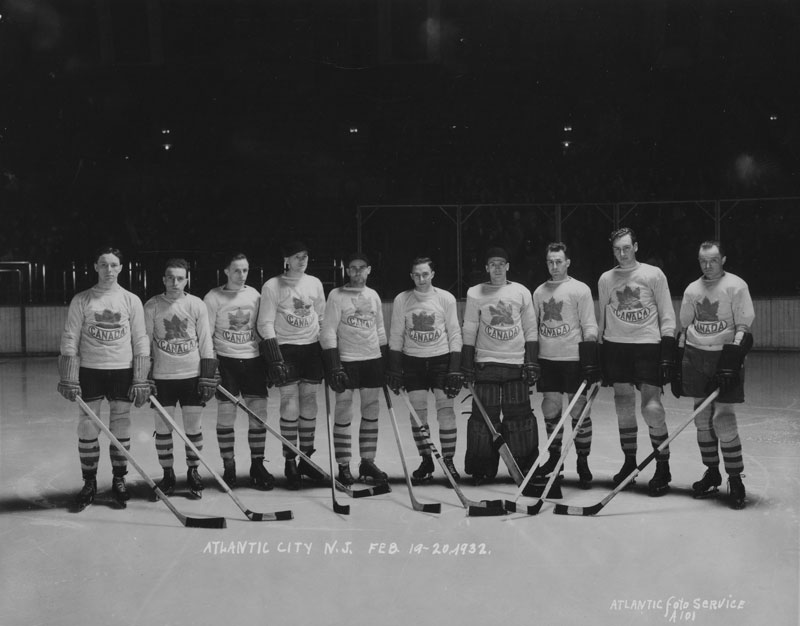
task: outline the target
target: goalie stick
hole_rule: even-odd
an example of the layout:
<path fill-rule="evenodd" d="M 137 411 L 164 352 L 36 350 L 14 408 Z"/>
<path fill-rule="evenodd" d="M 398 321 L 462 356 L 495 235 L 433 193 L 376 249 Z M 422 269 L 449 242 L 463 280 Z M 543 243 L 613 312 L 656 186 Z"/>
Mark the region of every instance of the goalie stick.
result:
<path fill-rule="evenodd" d="M 331 476 L 304 453 L 295 445 L 254 412 L 244 403 L 233 395 L 226 389 L 220 385 L 216 388 L 233 403 L 244 411 L 252 418 L 261 424 L 285 446 L 291 450 L 317 471 L 324 476 L 326 482 L 331 480 Z M 390 492 L 391 488 L 388 484 L 378 485 L 361 489 L 355 490 L 351 487 L 345 485 L 335 480 L 336 488 L 354 498 L 359 498 L 385 494 Z"/>
<path fill-rule="evenodd" d="M 565 515 L 592 516 L 599 512 L 603 507 L 638 476 L 645 467 L 656 458 L 657 454 L 667 447 L 671 441 L 691 423 L 699 413 L 703 411 L 719 394 L 719 389 L 716 389 L 696 408 L 688 419 L 684 422 L 631 472 L 623 481 L 600 502 L 594 505 L 586 507 L 572 506 L 564 504 L 555 504 L 554 514 Z"/>
<path fill-rule="evenodd" d="M 474 401 L 485 421 L 491 435 L 493 446 L 498 452 L 507 467 L 510 474 L 516 484 L 520 485 L 524 478 L 515 459 L 503 437 L 495 428 L 484 407 L 477 395 L 474 388 L 474 383 L 470 382 L 468 386 Z"/>
<path fill-rule="evenodd" d="M 180 513 L 167 496 L 160 490 L 152 478 L 145 472 L 132 455 L 113 434 L 109 429 L 79 395 L 76 400 L 83 412 L 89 416 L 106 435 L 114 446 L 121 452 L 142 477 L 158 497 L 178 519 L 184 527 L 207 528 L 226 528 L 226 522 L 225 517 L 193 518 Z"/>
<path fill-rule="evenodd" d="M 389 413 L 404 474 L 407 485 L 411 503 L 414 510 L 431 513 L 441 513 L 441 503 L 428 503 L 424 504 L 419 502 L 414 495 L 412 485 L 405 458 L 400 437 L 400 434 L 388 387 L 384 384 L 383 390 Z"/>
<path fill-rule="evenodd" d="M 575 428 L 570 431 L 570 436 L 563 443 L 563 448 L 559 459 L 540 495 L 533 504 L 527 506 L 525 512 L 529 515 L 534 515 L 538 514 L 554 483 L 558 478 L 559 472 L 574 441 L 585 419 L 590 412 L 591 406 L 599 391 L 600 387 L 600 382 L 593 385 L 587 399 L 587 401 L 576 423 Z M 514 501 L 506 501 L 505 505 L 508 512 L 517 512 L 516 502 L 525 487 L 521 487 L 515 496 Z M 576 393 L 576 398 L 579 397 Z M 556 431 L 552 434 L 555 435 Z"/>
<path fill-rule="evenodd" d="M 254 512 L 246 508 L 232 491 L 228 485 L 201 455 L 199 451 L 195 445 L 181 429 L 177 425 L 174 420 L 167 412 L 154 395 L 149 398 L 152 404 L 160 414 L 162 419 L 176 432 L 190 450 L 196 455 L 198 459 L 206 468 L 217 482 L 246 516 L 251 521 L 283 521 L 293 519 L 293 514 L 291 510 L 263 513 Z"/>
<path fill-rule="evenodd" d="M 410 416 L 416 427 L 420 429 L 420 434 L 424 443 L 433 454 L 462 504 L 469 516 L 493 516 L 504 515 L 505 511 L 502 500 L 495 500 L 491 501 L 483 500 L 479 502 L 467 498 L 448 469 L 439 451 L 433 443 L 429 436 L 429 432 L 426 425 L 424 425 L 413 407 L 405 391 L 400 393 L 409 410 Z"/>
<path fill-rule="evenodd" d="M 350 506 L 341 504 L 336 499 L 336 481 L 334 477 L 334 449 L 332 437 L 332 430 L 330 420 L 330 413 L 331 415 L 328 387 L 327 381 L 323 381 L 324 395 L 326 411 L 327 439 L 329 454 L 329 459 L 331 483 L 331 492 L 333 511 L 341 515 L 350 515 Z"/>

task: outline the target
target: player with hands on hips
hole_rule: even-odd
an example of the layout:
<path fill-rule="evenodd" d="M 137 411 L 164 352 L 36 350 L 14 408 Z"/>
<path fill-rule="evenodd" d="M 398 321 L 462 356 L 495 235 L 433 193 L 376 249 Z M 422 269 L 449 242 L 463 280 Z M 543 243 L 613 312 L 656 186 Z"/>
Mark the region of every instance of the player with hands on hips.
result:
<path fill-rule="evenodd" d="M 389 339 L 389 355 L 386 376 L 386 384 L 395 394 L 404 387 L 422 424 L 412 426 L 412 432 L 421 460 L 419 468 L 413 471 L 411 477 L 416 483 L 431 480 L 434 468 L 431 452 L 424 442 L 427 437 L 428 392 L 433 391 L 443 460 L 454 479 L 460 478 L 452 459 L 456 451 L 457 429 L 453 401 L 463 386 L 463 376 L 460 371 L 462 337 L 457 315 L 456 301 L 453 295 L 432 285 L 435 274 L 433 261 L 427 257 L 417 257 L 412 262 L 410 275 L 415 287 L 399 294 L 394 298 Z"/>
<path fill-rule="evenodd" d="M 99 276 L 96 285 L 75 295 L 70 303 L 60 346 L 58 393 L 73 402 L 79 395 L 98 416 L 103 397 L 109 402 L 109 429 L 126 449 L 130 449 L 130 413 L 131 403 L 140 408 L 147 402 L 151 391 L 146 377 L 150 366 L 150 352 L 141 300 L 118 284 L 118 277 L 122 269 L 122 254 L 117 248 L 105 247 L 95 253 L 94 269 Z M 93 502 L 97 491 L 97 471 L 100 457 L 99 428 L 93 420 L 81 410 L 78 423 L 78 449 L 84 485 L 76 499 L 77 508 L 82 509 Z M 125 480 L 128 459 L 115 447 L 109 446 L 112 469 L 112 496 L 122 508 L 130 497 Z"/>

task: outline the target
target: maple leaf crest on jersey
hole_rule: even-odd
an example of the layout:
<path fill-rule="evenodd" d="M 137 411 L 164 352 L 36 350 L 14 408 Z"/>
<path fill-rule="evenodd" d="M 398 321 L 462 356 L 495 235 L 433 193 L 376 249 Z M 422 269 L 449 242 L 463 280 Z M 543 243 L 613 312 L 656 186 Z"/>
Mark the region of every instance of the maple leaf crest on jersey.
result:
<path fill-rule="evenodd" d="M 435 314 L 430 314 L 423 312 L 418 313 L 412 313 L 412 326 L 414 330 L 423 331 L 429 331 L 434 330 Z"/>
<path fill-rule="evenodd" d="M 718 321 L 718 312 L 719 302 L 710 302 L 707 296 L 704 299 L 696 304 L 696 317 L 698 321 Z"/>
<path fill-rule="evenodd" d="M 488 336 L 495 340 L 508 341 L 516 337 L 520 332 L 520 326 L 514 324 L 513 311 L 513 305 L 499 300 L 496 306 L 489 305 L 490 323 L 485 327 L 485 331 Z"/>
<path fill-rule="evenodd" d="M 115 341 L 123 337 L 127 334 L 127 327 L 122 325 L 121 320 L 121 313 L 112 311 L 108 309 L 104 309 L 101 313 L 94 312 L 95 324 L 89 325 L 87 331 L 93 337 L 103 342 Z"/>
<path fill-rule="evenodd" d="M 719 301 L 715 302 L 711 302 L 706 295 L 702 301 L 696 302 L 695 309 L 696 321 L 695 319 L 694 326 L 698 334 L 707 335 L 715 334 L 723 331 L 728 328 L 728 324 L 723 320 L 719 320 L 718 313 Z"/>
<path fill-rule="evenodd" d="M 307 303 L 297 296 L 291 295 L 291 305 L 285 313 L 285 318 L 288 324 L 297 328 L 305 328 L 311 326 L 312 322 L 312 303 Z"/>
<path fill-rule="evenodd" d="M 248 328 L 252 313 L 243 311 L 241 308 L 237 308 L 235 312 L 228 312 L 229 329 L 222 331 L 222 336 L 225 341 L 235 344 L 245 344 L 249 342 L 253 339 L 253 330 Z"/>
<path fill-rule="evenodd" d="M 614 311 L 614 315 L 622 321 L 630 323 L 641 323 L 646 321 L 651 315 L 651 309 L 643 305 L 640 300 L 641 293 L 639 287 L 632 288 L 627 284 L 624 289 L 616 292 L 618 303 L 618 308 Z"/>
<path fill-rule="evenodd" d="M 507 304 L 500 300 L 499 300 L 496 307 L 492 305 L 489 305 L 489 311 L 492 317 L 490 323 L 492 326 L 499 325 L 514 325 L 513 316 L 513 309 L 511 304 Z"/>
<path fill-rule="evenodd" d="M 306 304 L 304 301 L 297 297 L 293 297 L 294 311 L 295 315 L 302 317 L 306 317 L 311 315 L 311 309 L 312 305 L 310 303 Z"/>
<path fill-rule="evenodd" d="M 435 329 L 435 314 L 422 311 L 418 313 L 411 312 L 412 327 L 408 332 L 409 338 L 419 344 L 428 344 L 437 341 L 442 335 L 441 331 Z"/>
<path fill-rule="evenodd" d="M 639 287 L 632 289 L 627 284 L 624 289 L 616 292 L 620 310 L 642 309 L 643 306 L 640 301 L 640 291 Z"/>
<path fill-rule="evenodd" d="M 120 322 L 121 320 L 121 313 L 117 312 L 113 312 L 105 308 L 101 313 L 96 313 L 94 314 L 96 326 L 100 328 L 117 328 L 121 326 Z"/>
<path fill-rule="evenodd" d="M 564 323 L 552 325 L 545 324 L 545 322 L 563 322 L 562 312 L 563 306 L 563 301 L 557 301 L 552 296 L 549 301 L 543 302 L 543 313 L 541 317 L 542 321 L 539 326 L 540 335 L 551 338 L 560 337 L 569 333 L 570 329 L 569 324 Z"/>
<path fill-rule="evenodd" d="M 250 320 L 250 312 L 243 312 L 241 308 L 237 308 L 235 312 L 228 312 L 229 328 L 234 331 L 240 331 L 248 325 Z"/>
<path fill-rule="evenodd" d="M 376 313 L 373 308 L 371 301 L 362 294 L 355 298 L 350 298 L 355 310 L 353 313 L 345 318 L 345 323 L 350 326 L 368 329 L 374 327 L 375 323 Z"/>
<path fill-rule="evenodd" d="M 551 297 L 549 301 L 543 303 L 543 308 L 544 312 L 542 319 L 545 321 L 551 320 L 556 321 L 563 321 L 563 318 L 561 314 L 563 306 L 563 302 L 557 302 L 554 297 Z"/>
<path fill-rule="evenodd" d="M 171 319 L 164 318 L 163 323 L 165 331 L 165 335 L 164 339 L 157 339 L 155 342 L 156 346 L 163 351 L 170 354 L 186 354 L 196 349 L 197 345 L 197 341 L 189 336 L 188 329 L 188 320 L 181 319 L 174 313 Z"/>
<path fill-rule="evenodd" d="M 165 339 L 168 341 L 178 340 L 186 338 L 189 336 L 187 331 L 188 325 L 188 320 L 181 320 L 177 315 L 173 315 L 171 320 L 165 318 L 163 322 L 165 329 Z"/>

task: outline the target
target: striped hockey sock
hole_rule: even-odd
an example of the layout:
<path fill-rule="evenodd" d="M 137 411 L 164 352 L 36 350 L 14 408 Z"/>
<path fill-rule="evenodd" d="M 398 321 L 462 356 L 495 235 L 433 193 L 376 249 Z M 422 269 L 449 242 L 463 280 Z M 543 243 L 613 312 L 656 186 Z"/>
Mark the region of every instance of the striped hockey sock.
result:
<path fill-rule="evenodd" d="M 155 434 L 155 445 L 159 463 L 162 468 L 169 468 L 173 467 L 174 460 L 173 451 L 173 436 L 171 432 L 166 434 L 158 433 Z"/>

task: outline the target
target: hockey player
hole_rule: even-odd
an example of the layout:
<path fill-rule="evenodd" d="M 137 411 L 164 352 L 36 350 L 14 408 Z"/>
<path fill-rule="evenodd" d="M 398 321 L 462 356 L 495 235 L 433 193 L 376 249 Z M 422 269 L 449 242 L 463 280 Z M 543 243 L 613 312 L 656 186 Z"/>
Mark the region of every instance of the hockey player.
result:
<path fill-rule="evenodd" d="M 565 243 L 558 242 L 547 245 L 546 262 L 551 278 L 539 286 L 533 293 L 533 302 L 539 324 L 538 332 L 540 345 L 539 360 L 541 375 L 536 388 L 543 394 L 542 407 L 548 438 L 552 433 L 561 418 L 564 392 L 572 400 L 583 379 L 589 386 L 601 379 L 597 348 L 597 336 L 598 330 L 591 291 L 586 284 L 569 276 L 568 272 L 571 262 Z M 587 415 L 575 440 L 579 486 L 588 489 L 593 477 L 588 465 L 592 436 L 591 416 Z M 560 460 L 562 435 L 559 431 L 549 449 L 549 459 L 536 472 L 542 475 L 549 475 Z M 576 402 L 572 412 L 572 422 L 574 428 L 586 403 L 585 395 Z"/>
<path fill-rule="evenodd" d="M 150 355 L 141 300 L 118 284 L 118 277 L 122 267 L 122 255 L 117 248 L 101 248 L 95 256 L 94 268 L 98 275 L 97 285 L 75 295 L 71 300 L 60 347 L 58 392 L 67 399 L 73 401 L 80 396 L 98 416 L 102 399 L 107 398 L 110 408 L 109 429 L 126 449 L 130 449 L 130 409 L 132 401 L 139 408 L 149 399 L 150 388 L 147 381 Z M 76 499 L 77 508 L 82 509 L 93 502 L 97 489 L 97 470 L 100 457 L 99 426 L 80 410 L 77 430 L 79 455 L 84 484 Z M 127 459 L 112 444 L 109 449 L 112 468 L 112 495 L 122 508 L 130 497 L 124 478 L 127 472 Z"/>
<path fill-rule="evenodd" d="M 319 279 L 306 274 L 309 258 L 308 246 L 298 241 L 286 245 L 283 250 L 285 270 L 283 274 L 271 278 L 262 286 L 258 325 L 258 331 L 262 338 L 260 350 L 268 369 L 269 381 L 280 389 L 280 428 L 282 436 L 294 444 L 306 455 L 313 454 L 318 406 L 317 395 L 323 372 L 319 340 L 320 322 L 323 316 L 325 304 L 324 290 Z M 325 477 L 303 459 L 297 462 L 293 451 L 283 446 L 285 461 L 284 473 L 288 490 L 300 489 L 302 476 L 318 481 Z"/>
<path fill-rule="evenodd" d="M 397 394 L 402 386 L 408 393 L 410 401 L 424 425 L 427 425 L 428 391 L 433 390 L 443 459 L 454 480 L 460 477 L 453 462 L 456 446 L 457 432 L 453 401 L 463 386 L 463 376 L 460 371 L 462 337 L 457 315 L 455 296 L 433 286 L 434 270 L 433 261 L 427 257 L 418 257 L 412 261 L 411 274 L 415 288 L 401 293 L 394 299 L 389 340 L 389 356 L 386 377 L 387 385 Z M 426 439 L 422 427 L 413 426 L 412 431 L 421 459 L 420 467 L 412 472 L 412 480 L 419 482 L 431 480 L 434 467 L 430 449 L 422 442 Z"/>
<path fill-rule="evenodd" d="M 249 273 L 249 263 L 245 254 L 237 253 L 230 257 L 224 271 L 227 278 L 226 284 L 215 288 L 208 292 L 204 298 L 208 313 L 209 324 L 219 365 L 220 384 L 234 396 L 241 396 L 244 403 L 258 416 L 267 421 L 267 392 L 266 369 L 259 355 L 256 326 L 261 296 L 257 290 L 245 284 Z M 221 394 L 217 393 L 217 415 L 216 434 L 223 465 L 223 478 L 231 489 L 237 485 L 235 457 L 235 426 L 237 406 Z M 274 478 L 264 466 L 266 435 L 266 426 L 251 416 L 248 423 L 248 442 L 250 450 L 250 485 L 261 490 L 271 490 L 274 485 Z"/>
<path fill-rule="evenodd" d="M 526 473 L 538 455 L 538 432 L 535 417 L 530 405 L 529 387 L 535 384 L 539 376 L 537 322 L 530 292 L 524 286 L 507 280 L 508 256 L 504 249 L 495 246 L 487 251 L 485 268 L 490 280 L 468 289 L 463 326 L 463 340 L 461 370 L 468 382 L 474 382 L 474 388 L 493 423 L 502 434 L 522 473 Z M 490 432 L 474 400 L 467 426 L 467 446 L 464 472 L 473 476 L 474 485 L 493 480 L 498 470 L 499 454 L 492 444 Z"/>
<path fill-rule="evenodd" d="M 716 400 L 696 417 L 697 437 L 702 462 L 707 468 L 703 477 L 692 485 L 695 497 L 700 498 L 715 494 L 722 480 L 719 468 L 719 450 L 721 450 L 729 487 L 729 506 L 734 509 L 745 508 L 745 489 L 741 479 L 744 466 L 734 407 L 744 401 L 744 358 L 753 345 L 751 329 L 755 314 L 748 286 L 741 278 L 724 270 L 726 259 L 722 245 L 717 241 L 704 241 L 699 248 L 699 262 L 703 276 L 689 285 L 684 293 L 680 311 L 680 321 L 685 333 L 680 339 L 680 343 L 685 342 L 685 348 L 678 351 L 682 354 L 680 375 L 673 383 L 673 393 L 694 397 L 695 409 L 713 388 L 719 386 L 720 393 Z"/>
<path fill-rule="evenodd" d="M 611 233 L 612 250 L 618 265 L 601 275 L 598 283 L 603 376 L 604 384 L 613 384 L 620 439 L 624 460 L 621 470 L 612 477 L 617 486 L 636 468 L 637 432 L 635 389 L 640 391 L 642 416 L 648 426 L 651 444 L 655 449 L 668 438 L 665 411 L 660 398 L 663 384 L 671 380 L 675 368 L 674 353 L 675 315 L 666 278 L 660 268 L 636 261 L 638 245 L 634 231 L 629 228 L 622 228 Z M 648 487 L 650 496 L 660 496 L 668 492 L 670 483 L 669 447 L 656 456 L 656 469 Z"/>
<path fill-rule="evenodd" d="M 198 297 L 185 293 L 188 265 L 184 259 L 175 258 L 167 260 L 163 279 L 165 292 L 148 300 L 144 305 L 146 331 L 150 339 L 153 359 L 152 374 L 156 396 L 172 418 L 176 407 L 180 402 L 184 432 L 198 450 L 202 450 L 203 444 L 201 417 L 202 407 L 215 395 L 217 361 L 214 354 L 206 307 Z M 154 409 L 156 453 L 164 475 L 158 486 L 167 496 L 174 492 L 176 481 L 173 466 L 173 442 L 172 429 L 163 419 L 158 411 Z M 202 498 L 203 484 L 197 469 L 200 460 L 187 444 L 185 448 L 187 468 L 187 485 L 191 497 Z"/>
<path fill-rule="evenodd" d="M 338 479 L 343 485 L 352 485 L 354 480 L 350 470 L 351 450 L 351 423 L 353 419 L 353 397 L 355 389 L 359 391 L 361 419 L 359 430 L 359 450 L 360 454 L 359 477 L 381 483 L 388 482 L 387 474 L 379 469 L 374 460 L 378 442 L 379 394 L 384 384 L 383 354 L 388 350 L 381 301 L 377 293 L 365 285 L 372 267 L 365 253 L 355 253 L 349 257 L 347 268 L 349 281 L 345 286 L 333 289 L 328 296 L 320 336 L 326 380 L 336 395 L 333 435 L 336 459 L 339 466 Z"/>

